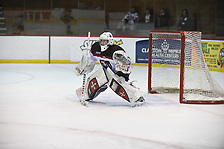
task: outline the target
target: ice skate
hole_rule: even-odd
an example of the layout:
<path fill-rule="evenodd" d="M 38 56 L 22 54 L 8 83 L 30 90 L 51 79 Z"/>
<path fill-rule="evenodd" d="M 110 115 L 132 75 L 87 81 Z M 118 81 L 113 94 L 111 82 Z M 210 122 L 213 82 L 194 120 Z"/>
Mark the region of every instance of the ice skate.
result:
<path fill-rule="evenodd" d="M 138 100 L 135 101 L 130 104 L 131 107 L 141 106 L 145 103 L 145 99 L 141 96 Z"/>
<path fill-rule="evenodd" d="M 87 106 L 88 104 L 89 103 L 85 100 L 80 100 L 80 102 L 83 106 Z"/>

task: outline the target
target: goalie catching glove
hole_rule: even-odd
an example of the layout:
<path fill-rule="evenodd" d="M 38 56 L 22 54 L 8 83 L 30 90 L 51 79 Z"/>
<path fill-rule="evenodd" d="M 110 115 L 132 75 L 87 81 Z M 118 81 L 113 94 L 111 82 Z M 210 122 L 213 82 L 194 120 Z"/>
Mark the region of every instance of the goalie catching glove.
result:
<path fill-rule="evenodd" d="M 84 54 L 82 57 L 81 61 L 80 62 L 77 66 L 74 71 L 77 76 L 87 74 L 89 73 L 94 69 L 95 65 L 95 61 L 94 61 L 90 59 L 89 59 L 87 54 Z"/>
<path fill-rule="evenodd" d="M 115 65 L 115 69 L 116 71 L 120 71 L 124 73 L 128 73 L 129 71 L 130 66 L 131 68 L 131 60 L 129 56 L 123 51 L 120 50 L 115 52 L 114 51 L 113 58 Z"/>

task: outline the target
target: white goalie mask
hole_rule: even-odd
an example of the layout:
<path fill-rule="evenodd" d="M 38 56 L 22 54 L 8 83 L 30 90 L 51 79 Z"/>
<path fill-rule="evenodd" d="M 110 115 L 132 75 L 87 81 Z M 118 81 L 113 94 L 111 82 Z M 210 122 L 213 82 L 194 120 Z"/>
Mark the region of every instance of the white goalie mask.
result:
<path fill-rule="evenodd" d="M 99 40 L 99 41 L 101 48 L 101 52 L 105 51 L 109 46 L 109 45 L 113 45 L 114 41 L 113 39 L 113 35 L 109 32 L 105 32 L 101 34 Z"/>

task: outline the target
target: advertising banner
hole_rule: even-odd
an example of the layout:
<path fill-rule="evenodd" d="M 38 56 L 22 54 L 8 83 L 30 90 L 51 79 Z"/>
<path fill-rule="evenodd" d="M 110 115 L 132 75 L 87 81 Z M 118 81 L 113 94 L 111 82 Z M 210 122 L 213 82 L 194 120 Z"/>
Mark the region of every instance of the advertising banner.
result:
<path fill-rule="evenodd" d="M 180 40 L 172 39 L 155 39 L 152 41 L 154 46 L 152 48 L 152 62 L 155 64 L 180 65 Z M 222 41 L 202 40 L 201 45 L 202 45 L 203 55 L 207 65 L 210 70 L 218 71 L 220 72 L 224 72 L 224 42 Z M 138 40 L 140 41 L 136 41 L 136 63 L 148 63 L 148 60 L 149 40 Z M 188 51 L 188 54 L 185 55 L 185 64 L 190 66 L 191 64 L 191 51 Z"/>
<path fill-rule="evenodd" d="M 174 39 L 155 39 L 151 42 L 153 42 L 152 53 L 152 62 L 158 64 L 176 65 L 180 65 L 180 47 L 181 45 L 180 40 Z M 149 40 L 142 40 L 136 42 L 136 63 L 148 63 L 148 54 Z"/>
<path fill-rule="evenodd" d="M 136 44 L 136 63 L 148 63 L 148 54 L 149 40 L 139 40 L 141 41 L 137 41 Z"/>
<path fill-rule="evenodd" d="M 210 70 L 221 71 L 219 72 L 224 72 L 224 42 L 222 41 L 202 41 L 202 45 L 203 55 L 207 65 Z"/>

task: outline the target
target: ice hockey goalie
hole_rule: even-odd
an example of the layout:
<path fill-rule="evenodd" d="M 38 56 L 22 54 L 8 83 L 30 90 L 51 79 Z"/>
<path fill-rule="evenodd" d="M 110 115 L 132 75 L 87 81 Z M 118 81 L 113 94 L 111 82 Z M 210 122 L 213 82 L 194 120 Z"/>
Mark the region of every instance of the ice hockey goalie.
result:
<path fill-rule="evenodd" d="M 129 102 L 132 107 L 143 105 L 145 103 L 145 99 L 144 99 L 141 91 L 136 87 L 132 85 L 129 81 L 129 76 L 131 72 L 131 60 L 123 48 L 117 45 L 114 45 L 113 35 L 109 32 L 103 32 L 100 36 L 98 41 L 93 44 L 89 53 L 82 56 L 81 62 L 80 62 L 75 69 L 75 73 L 79 76 L 92 71 L 95 65 L 96 60 L 101 64 L 102 68 L 91 74 L 86 81 L 84 91 L 80 88 L 76 90 L 76 93 L 79 98 L 81 102 L 86 101 L 92 100 L 109 87 L 117 94 L 124 99 Z"/>

